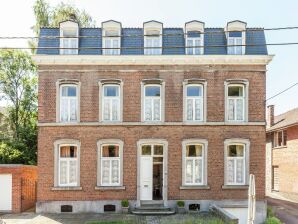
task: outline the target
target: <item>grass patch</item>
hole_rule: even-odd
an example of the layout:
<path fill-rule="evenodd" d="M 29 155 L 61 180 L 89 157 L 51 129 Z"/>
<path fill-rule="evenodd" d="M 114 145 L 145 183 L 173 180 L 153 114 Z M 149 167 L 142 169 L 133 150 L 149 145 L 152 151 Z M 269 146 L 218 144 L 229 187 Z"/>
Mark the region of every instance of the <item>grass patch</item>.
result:
<path fill-rule="evenodd" d="M 89 221 L 84 224 L 133 224 L 136 222 L 130 221 L 124 221 L 118 220 L 120 221 Z"/>
<path fill-rule="evenodd" d="M 268 206 L 267 209 L 267 219 L 265 220 L 265 224 L 281 224 L 282 222 L 276 217 L 272 208 L 273 207 Z"/>

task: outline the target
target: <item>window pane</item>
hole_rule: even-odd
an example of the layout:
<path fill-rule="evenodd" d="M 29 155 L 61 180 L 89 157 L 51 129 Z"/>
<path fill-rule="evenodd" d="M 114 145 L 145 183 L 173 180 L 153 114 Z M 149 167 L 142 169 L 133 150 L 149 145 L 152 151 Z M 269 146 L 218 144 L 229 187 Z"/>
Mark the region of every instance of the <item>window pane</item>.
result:
<path fill-rule="evenodd" d="M 200 86 L 188 86 L 187 89 L 187 96 L 202 96 L 202 87 Z"/>
<path fill-rule="evenodd" d="M 73 184 L 77 183 L 77 161 L 75 160 L 73 161 L 69 161 L 69 184 Z"/>
<path fill-rule="evenodd" d="M 229 86 L 228 89 L 228 96 L 243 96 L 243 87 L 241 86 Z"/>
<path fill-rule="evenodd" d="M 196 159 L 195 162 L 195 183 L 201 183 L 202 181 L 202 160 L 200 159 Z"/>
<path fill-rule="evenodd" d="M 160 96 L 160 86 L 146 86 L 145 89 L 145 96 Z"/>
<path fill-rule="evenodd" d="M 102 163 L 102 184 L 109 184 L 110 182 L 110 161 L 108 160 L 103 160 Z"/>
<path fill-rule="evenodd" d="M 60 161 L 60 165 L 59 163 L 60 167 L 59 167 L 60 169 L 60 184 L 67 184 L 67 161 Z"/>
<path fill-rule="evenodd" d="M 231 157 L 243 157 L 244 155 L 244 146 L 242 145 L 229 145 L 228 148 L 228 156 Z"/>
<path fill-rule="evenodd" d="M 60 117 L 61 121 L 68 121 L 68 99 L 62 98 L 61 101 L 61 113 Z"/>
<path fill-rule="evenodd" d="M 151 145 L 142 145 L 142 155 L 151 155 Z"/>
<path fill-rule="evenodd" d="M 112 120 L 119 120 L 119 100 L 117 99 L 113 99 L 112 102 Z"/>
<path fill-rule="evenodd" d="M 196 99 L 195 102 L 195 120 L 201 120 L 202 108 L 202 101 L 199 97 L 199 99 Z"/>
<path fill-rule="evenodd" d="M 234 99 L 229 99 L 228 102 L 228 120 L 234 120 Z"/>
<path fill-rule="evenodd" d="M 229 32 L 229 37 L 242 37 L 242 32 L 240 31 L 233 31 Z"/>
<path fill-rule="evenodd" d="M 105 32 L 105 36 L 118 36 L 119 34 L 120 33 L 116 30 L 106 30 Z"/>
<path fill-rule="evenodd" d="M 285 129 L 283 132 L 283 145 L 286 146 L 287 144 L 287 132 Z"/>
<path fill-rule="evenodd" d="M 236 182 L 239 183 L 243 183 L 244 179 L 243 181 L 244 175 L 244 160 L 242 159 L 237 159 L 236 162 Z"/>
<path fill-rule="evenodd" d="M 76 121 L 77 119 L 77 99 L 70 99 L 70 121 Z"/>
<path fill-rule="evenodd" d="M 145 119 L 146 121 L 151 120 L 152 120 L 152 99 L 145 99 Z"/>
<path fill-rule="evenodd" d="M 75 29 L 71 29 L 67 30 L 63 30 L 63 36 L 66 37 L 76 37 L 77 33 L 77 30 Z"/>
<path fill-rule="evenodd" d="M 75 146 L 61 146 L 60 149 L 60 157 L 63 158 L 76 158 L 77 156 L 77 147 Z"/>
<path fill-rule="evenodd" d="M 163 157 L 153 157 L 153 162 L 163 162 Z"/>
<path fill-rule="evenodd" d="M 230 183 L 234 183 L 234 171 L 235 169 L 234 164 L 234 160 L 232 159 L 228 159 L 227 162 L 227 182 Z"/>
<path fill-rule="evenodd" d="M 102 157 L 119 157 L 119 146 L 117 145 L 105 145 L 107 146 L 102 146 Z"/>
<path fill-rule="evenodd" d="M 112 160 L 112 184 L 116 184 L 119 183 L 119 160 Z"/>
<path fill-rule="evenodd" d="M 155 122 L 156 120 L 160 120 L 160 99 L 154 99 L 154 118 Z"/>
<path fill-rule="evenodd" d="M 163 155 L 163 146 L 161 145 L 154 145 L 154 155 Z"/>
<path fill-rule="evenodd" d="M 104 86 L 104 96 L 109 96 L 107 97 L 111 96 L 112 97 L 119 96 L 119 87 L 117 86 Z"/>
<path fill-rule="evenodd" d="M 103 114 L 104 120 L 110 120 L 110 107 L 111 99 L 104 99 L 103 110 Z"/>
<path fill-rule="evenodd" d="M 202 155 L 202 145 L 187 145 L 186 148 L 186 157 L 201 157 Z"/>
<path fill-rule="evenodd" d="M 186 160 L 186 175 L 185 179 L 186 183 L 187 183 L 191 184 L 193 181 L 192 182 L 193 178 L 193 161 L 191 160 Z"/>
<path fill-rule="evenodd" d="M 235 119 L 239 120 L 243 120 L 243 111 L 244 113 L 243 108 L 243 99 L 238 99 L 236 100 L 236 104 L 237 118 Z"/>

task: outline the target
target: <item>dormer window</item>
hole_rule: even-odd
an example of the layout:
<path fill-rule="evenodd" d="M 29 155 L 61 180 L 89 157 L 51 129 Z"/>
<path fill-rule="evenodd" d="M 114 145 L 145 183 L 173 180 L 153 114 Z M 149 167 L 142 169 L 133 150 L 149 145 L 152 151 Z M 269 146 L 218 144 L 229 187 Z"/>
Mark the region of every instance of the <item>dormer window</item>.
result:
<path fill-rule="evenodd" d="M 102 37 L 103 54 L 106 55 L 118 55 L 120 54 L 121 40 L 121 23 L 111 20 L 112 21 L 107 21 L 102 23 L 102 33 L 103 39 Z"/>
<path fill-rule="evenodd" d="M 162 24 L 158 22 L 154 21 L 152 21 L 144 23 L 144 54 L 147 55 L 158 55 L 162 54 Z"/>
<path fill-rule="evenodd" d="M 186 34 L 185 41 L 186 51 L 185 49 L 186 54 L 191 55 L 199 55 L 204 53 L 204 48 L 203 50 L 204 42 L 204 23 L 197 21 L 192 21 L 185 24 L 185 30 Z"/>
<path fill-rule="evenodd" d="M 239 21 L 233 21 L 229 23 L 228 23 L 226 28 L 227 44 L 228 45 L 227 49 L 227 53 L 230 55 L 240 55 L 245 54 L 245 46 L 246 28 L 246 23 Z"/>
<path fill-rule="evenodd" d="M 78 23 L 71 21 L 67 21 L 60 23 L 60 54 L 67 55 L 73 55 L 78 54 L 78 44 L 79 28 Z"/>

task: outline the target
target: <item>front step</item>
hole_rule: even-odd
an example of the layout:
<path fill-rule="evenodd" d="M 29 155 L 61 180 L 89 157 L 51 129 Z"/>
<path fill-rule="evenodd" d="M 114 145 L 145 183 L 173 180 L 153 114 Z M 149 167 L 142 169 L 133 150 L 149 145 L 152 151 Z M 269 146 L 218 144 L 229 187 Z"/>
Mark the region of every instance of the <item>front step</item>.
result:
<path fill-rule="evenodd" d="M 160 201 L 142 201 L 141 203 L 141 207 L 138 207 L 134 209 L 131 211 L 133 214 L 140 215 L 168 215 L 175 214 L 175 210 L 171 208 L 167 207 L 166 208 L 163 204 L 163 201 L 159 202 Z"/>

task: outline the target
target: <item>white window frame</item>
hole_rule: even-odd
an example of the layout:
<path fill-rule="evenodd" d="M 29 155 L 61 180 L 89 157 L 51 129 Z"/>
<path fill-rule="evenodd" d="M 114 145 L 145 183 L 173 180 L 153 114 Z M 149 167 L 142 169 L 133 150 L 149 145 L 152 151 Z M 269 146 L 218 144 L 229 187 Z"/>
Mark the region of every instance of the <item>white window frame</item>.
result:
<path fill-rule="evenodd" d="M 207 165 L 208 158 L 207 160 L 208 154 L 208 141 L 205 139 L 188 139 L 182 141 L 182 186 L 207 186 L 207 169 L 208 163 Z M 186 157 L 186 149 L 188 145 L 201 145 L 202 147 L 202 158 L 201 156 L 202 164 L 202 179 L 201 183 L 186 183 L 186 171 L 187 173 L 186 166 L 186 162 L 187 158 L 191 158 L 194 162 L 196 158 L 197 160 L 197 157 Z M 194 165 L 193 168 L 194 170 Z"/>
<path fill-rule="evenodd" d="M 54 187 L 63 187 L 61 188 L 68 187 L 79 187 L 80 185 L 80 142 L 79 140 L 71 139 L 59 139 L 54 142 Z M 60 148 L 64 146 L 76 146 L 77 148 L 77 155 L 76 159 L 77 163 L 77 182 L 74 184 L 60 184 Z M 63 160 L 67 160 L 67 158 L 63 158 Z M 72 160 L 74 159 L 70 159 L 68 160 Z"/>
<path fill-rule="evenodd" d="M 249 90 L 249 84 L 248 80 L 226 80 L 224 86 L 225 84 L 225 121 L 231 123 L 243 123 L 248 122 L 248 111 L 249 102 L 248 104 L 249 93 L 248 88 Z M 234 113 L 234 118 L 233 120 L 229 120 L 229 99 L 234 99 L 232 100 L 236 101 L 236 99 L 243 99 L 243 119 L 241 120 L 237 120 L 237 115 L 238 114 Z M 235 86 L 243 87 L 243 97 L 229 97 L 228 95 L 228 91 L 229 87 L 232 87 Z"/>
<path fill-rule="evenodd" d="M 65 123 L 74 122 L 78 122 L 79 120 L 79 89 L 77 84 L 61 84 L 59 87 L 59 110 L 60 108 L 59 115 L 60 115 L 59 118 L 60 118 L 59 121 Z M 62 121 L 62 99 L 64 99 L 64 98 L 68 99 L 68 120 L 66 121 Z M 77 113 L 77 119 L 73 121 L 70 120 L 71 109 L 70 102 L 71 99 L 75 99 L 77 101 L 77 105 L 76 110 L 77 110 L 76 115 Z M 66 96 L 68 97 L 62 96 L 62 88 L 64 87 L 75 87 L 76 89 L 76 97 Z"/>
<path fill-rule="evenodd" d="M 248 184 L 249 172 L 249 157 L 250 145 L 250 141 L 247 139 L 226 139 L 224 143 L 224 150 L 225 172 L 225 185 L 228 186 L 237 186 L 246 185 Z M 231 145 L 241 145 L 244 147 L 243 158 L 244 163 L 243 170 L 243 182 L 241 183 L 236 182 L 236 174 L 237 168 L 235 165 L 234 176 L 234 182 L 228 182 L 228 160 L 234 159 L 234 164 L 238 157 L 229 157 L 228 154 L 229 146 Z"/>
<path fill-rule="evenodd" d="M 202 39 L 201 37 L 188 37 L 186 38 L 186 42 L 185 44 L 187 48 L 186 49 L 186 54 L 189 55 L 202 55 L 203 50 L 203 46 Z M 192 41 L 192 43 L 193 44 L 189 45 L 188 41 Z M 199 43 L 199 45 L 195 45 L 196 41 L 200 42 Z M 199 52 L 200 53 L 196 53 L 197 49 Z M 195 48 L 198 46 L 200 48 Z M 191 53 L 189 52 L 191 49 Z"/>
<path fill-rule="evenodd" d="M 274 139 L 273 144 L 274 142 L 274 147 L 272 148 L 278 148 L 287 147 L 287 139 L 285 142 L 285 134 L 286 130 L 278 130 L 280 131 L 275 131 L 274 134 Z M 281 145 L 278 145 L 278 133 L 281 133 L 282 141 Z"/>
<path fill-rule="evenodd" d="M 234 44 L 233 45 L 237 44 L 237 40 L 241 39 L 241 54 L 236 54 L 236 48 L 239 46 L 235 46 L 227 47 L 227 54 L 234 55 L 244 55 L 246 50 L 246 45 L 245 47 L 246 41 L 246 23 L 238 20 L 234 21 L 228 22 L 226 27 L 225 28 L 227 43 L 227 45 L 230 45 L 230 39 L 232 40 Z M 239 37 L 229 37 L 229 32 L 241 32 L 242 34 L 241 38 Z"/>
<path fill-rule="evenodd" d="M 97 149 L 98 153 L 97 162 L 98 160 L 97 169 L 97 186 L 106 187 L 119 187 L 123 186 L 123 141 L 122 141 L 118 139 L 102 139 L 104 140 L 99 140 L 97 143 Z M 103 184 L 102 181 L 102 176 L 103 178 L 102 172 L 103 168 L 102 170 L 103 163 L 101 162 L 105 160 L 109 160 L 109 161 L 115 160 L 119 161 L 119 174 L 118 172 L 119 178 L 119 183 L 117 183 L 111 184 L 113 183 L 107 184 Z M 103 146 L 107 146 L 109 145 L 115 145 L 119 146 L 119 157 L 110 157 L 111 158 L 110 160 L 109 157 L 107 157 L 102 157 L 102 148 Z M 112 161 L 111 163 L 110 161 L 110 168 L 111 168 Z M 111 172 L 110 170 L 110 174 L 111 176 Z"/>
<path fill-rule="evenodd" d="M 147 84 L 142 82 L 142 103 L 142 121 L 145 122 L 153 122 L 151 123 L 158 122 L 163 122 L 164 120 L 164 85 L 163 81 L 161 84 Z M 153 99 L 159 98 L 160 100 L 160 119 L 158 120 L 153 120 L 153 116 L 151 120 L 145 120 L 145 112 L 146 114 L 145 107 L 146 109 L 145 103 L 146 105 L 146 99 L 148 99 L 148 98 L 152 100 L 151 104 L 154 102 Z M 160 87 L 160 96 L 158 97 L 154 96 L 150 96 L 146 97 L 146 87 L 148 87 L 149 86 L 156 86 Z M 154 115 L 154 110 L 152 110 L 152 114 L 151 115 Z M 152 108 L 154 108 L 153 106 Z"/>
<path fill-rule="evenodd" d="M 241 37 L 228 37 L 228 41 L 227 39 L 228 44 L 227 51 L 228 55 L 241 55 L 243 54 L 243 46 L 236 46 L 239 45 L 244 45 L 243 40 L 243 38 Z M 241 51 L 241 53 L 240 54 L 236 51 L 238 51 L 238 47 Z M 240 43 L 237 42 L 240 41 Z"/>
<path fill-rule="evenodd" d="M 188 45 L 188 40 L 191 40 L 192 42 L 192 46 L 195 46 L 195 41 L 198 40 L 199 40 L 199 46 L 202 46 L 197 49 L 199 49 L 199 54 L 196 54 L 196 49 L 198 48 L 190 48 L 193 51 L 191 52 L 193 53 L 189 54 L 188 51 L 189 48 L 185 48 L 185 53 L 186 55 L 200 55 L 204 54 L 204 32 L 205 24 L 202 22 L 195 20 L 185 23 L 185 46 L 187 47 Z M 188 37 L 188 32 L 196 32 L 200 33 L 200 37 Z"/>
<path fill-rule="evenodd" d="M 67 21 L 60 23 L 60 54 L 63 55 L 76 55 L 78 54 L 79 40 L 79 27 L 78 23 L 71 21 Z M 66 40 L 66 39 L 70 42 L 74 40 L 76 40 L 76 46 L 73 48 L 75 49 L 63 49 L 64 47 L 64 40 Z M 76 36 L 72 38 L 63 38 L 64 36 L 64 31 L 70 31 L 68 30 L 74 31 L 76 34 Z"/>
<path fill-rule="evenodd" d="M 186 87 L 186 109 L 185 120 L 189 122 L 202 122 L 204 118 L 204 86 L 201 84 L 187 84 Z M 202 96 L 187 96 L 187 91 L 188 87 L 200 87 L 202 91 Z M 201 110 L 201 115 L 199 119 L 195 119 L 195 101 L 196 99 L 200 99 L 201 101 L 201 106 L 200 104 Z M 191 120 L 190 121 L 187 117 L 188 111 L 187 101 L 190 100 L 192 100 L 192 113 L 193 115 Z"/>
<path fill-rule="evenodd" d="M 108 47 L 112 49 L 104 49 L 103 50 L 103 55 L 120 55 L 121 41 L 121 35 L 120 30 L 105 30 L 107 29 L 103 30 L 102 43 L 103 48 L 108 48 L 107 44 L 106 46 L 106 41 L 109 41 L 110 43 L 110 47 Z M 117 32 L 117 36 L 113 37 L 111 36 L 107 36 L 107 34 L 105 34 L 109 32 Z M 118 45 L 116 46 L 114 46 L 114 40 L 116 40 L 118 41 Z M 119 48 L 117 49 L 113 49 L 114 48 Z"/>
<path fill-rule="evenodd" d="M 120 109 L 121 105 L 119 104 L 121 104 L 120 100 L 121 98 L 120 93 L 121 95 L 120 87 L 121 89 L 120 85 L 114 84 L 104 84 L 102 87 L 102 120 L 105 122 L 118 122 L 120 121 L 121 113 Z M 110 101 L 117 100 L 118 100 L 117 108 L 118 112 L 118 119 L 116 120 L 112 120 L 113 115 L 112 111 L 113 103 L 110 103 L 110 110 L 109 119 L 107 120 L 104 119 L 104 109 L 105 99 L 110 99 Z M 117 87 L 118 89 L 118 96 L 110 97 L 104 95 L 105 86 L 106 87 Z"/>
<path fill-rule="evenodd" d="M 144 55 L 162 55 L 163 50 L 162 49 L 162 41 L 163 27 L 162 23 L 160 23 L 156 21 L 150 21 L 145 23 L 144 23 L 143 27 L 144 33 Z M 153 41 L 154 39 L 158 39 L 159 44 L 158 48 L 146 48 L 151 46 L 148 46 L 148 40 L 152 40 Z M 154 32 L 152 31 L 156 31 L 159 33 L 158 36 L 147 36 L 150 32 Z M 155 47 L 154 45 L 153 47 Z"/>

